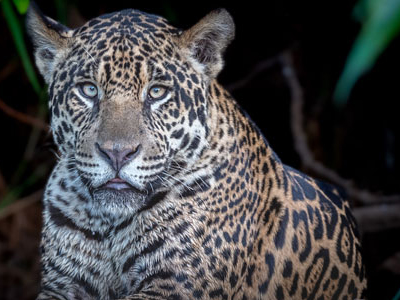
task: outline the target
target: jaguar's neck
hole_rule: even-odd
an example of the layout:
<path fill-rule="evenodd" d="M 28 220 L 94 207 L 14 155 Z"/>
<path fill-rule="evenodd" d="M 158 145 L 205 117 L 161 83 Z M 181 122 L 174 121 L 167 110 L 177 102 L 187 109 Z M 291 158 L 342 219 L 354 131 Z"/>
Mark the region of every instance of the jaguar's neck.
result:
<path fill-rule="evenodd" d="M 268 184 L 269 178 L 282 176 L 283 165 L 258 128 L 225 89 L 215 82 L 210 86 L 209 95 L 210 93 L 209 101 L 210 105 L 209 116 L 210 127 L 212 131 L 209 138 L 209 152 L 206 156 L 214 167 L 213 174 L 215 180 L 219 180 L 219 176 L 228 176 L 235 177 L 234 173 L 238 173 L 238 178 L 244 178 L 244 183 L 247 188 L 260 192 L 263 184 Z"/>

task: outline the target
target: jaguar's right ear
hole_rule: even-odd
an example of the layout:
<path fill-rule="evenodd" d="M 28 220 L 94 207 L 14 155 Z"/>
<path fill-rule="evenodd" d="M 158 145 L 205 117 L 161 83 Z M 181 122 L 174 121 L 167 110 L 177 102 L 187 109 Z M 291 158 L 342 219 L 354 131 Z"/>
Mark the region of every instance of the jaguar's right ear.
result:
<path fill-rule="evenodd" d="M 52 74 L 54 70 L 54 67 L 57 55 L 67 46 L 68 39 L 72 34 L 72 30 L 50 18 L 42 14 L 42 13 L 34 2 L 32 0 L 27 12 L 26 21 L 27 31 L 35 47 L 35 61 L 38 68 L 47 83 L 49 83 Z"/>

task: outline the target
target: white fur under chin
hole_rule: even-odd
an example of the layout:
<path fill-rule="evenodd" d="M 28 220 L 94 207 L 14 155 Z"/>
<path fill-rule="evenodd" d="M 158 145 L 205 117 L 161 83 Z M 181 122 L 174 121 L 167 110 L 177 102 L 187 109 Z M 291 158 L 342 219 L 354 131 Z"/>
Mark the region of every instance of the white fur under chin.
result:
<path fill-rule="evenodd" d="M 98 190 L 93 193 L 93 201 L 92 203 L 94 211 L 104 212 L 108 213 L 112 215 L 133 215 L 141 208 L 145 205 L 146 195 L 139 193 L 135 191 L 127 190 L 115 191 L 107 189 L 102 190 Z"/>

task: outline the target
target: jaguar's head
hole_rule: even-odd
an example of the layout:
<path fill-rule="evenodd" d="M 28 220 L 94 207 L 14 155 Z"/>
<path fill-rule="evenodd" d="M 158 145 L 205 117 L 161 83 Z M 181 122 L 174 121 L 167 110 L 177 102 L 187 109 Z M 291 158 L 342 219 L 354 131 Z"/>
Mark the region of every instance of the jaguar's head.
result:
<path fill-rule="evenodd" d="M 95 200 L 104 201 L 120 198 L 130 202 L 133 196 L 139 204 L 145 201 L 146 195 L 173 184 L 181 171 L 190 168 L 208 147 L 207 141 L 210 131 L 208 87 L 223 67 L 222 54 L 234 35 L 234 26 L 231 16 L 224 10 L 213 11 L 188 30 L 182 31 L 173 27 L 163 18 L 134 10 L 127 10 L 98 17 L 75 29 L 70 29 L 41 14 L 37 8 L 31 5 L 27 17 L 27 27 L 35 47 L 35 57 L 37 66 L 49 87 L 49 104 L 52 131 L 62 159 L 66 159 L 92 193 Z"/>

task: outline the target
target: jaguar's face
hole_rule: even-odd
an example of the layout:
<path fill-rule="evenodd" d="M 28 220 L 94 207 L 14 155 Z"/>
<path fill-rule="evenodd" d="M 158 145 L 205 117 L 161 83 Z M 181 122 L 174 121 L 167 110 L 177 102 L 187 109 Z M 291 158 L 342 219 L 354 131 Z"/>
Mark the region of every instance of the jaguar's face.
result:
<path fill-rule="evenodd" d="M 38 47 L 36 51 L 36 62 L 49 84 L 51 125 L 55 139 L 63 158 L 69 160 L 93 195 L 95 199 L 108 201 L 112 198 L 129 201 L 134 196 L 140 202 L 150 194 L 164 187 L 176 184 L 177 174 L 195 162 L 201 153 L 207 149 L 207 138 L 209 133 L 207 97 L 208 84 L 217 74 L 222 65 L 216 49 L 207 49 L 207 41 L 211 46 L 226 48 L 216 43 L 218 34 L 212 31 L 210 20 L 221 16 L 221 12 L 213 13 L 191 29 L 183 33 L 172 27 L 162 18 L 131 10 L 96 18 L 76 30 L 62 28 L 52 20 L 35 18 L 30 12 L 28 20 L 34 35 L 39 22 L 47 22 L 46 29 L 58 29 L 54 46 Z M 46 35 L 54 38 L 55 33 L 39 32 L 41 39 Z M 223 17 L 229 21 L 229 15 L 222 10 Z"/>

